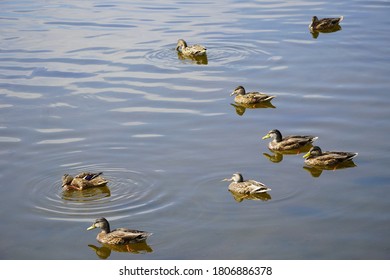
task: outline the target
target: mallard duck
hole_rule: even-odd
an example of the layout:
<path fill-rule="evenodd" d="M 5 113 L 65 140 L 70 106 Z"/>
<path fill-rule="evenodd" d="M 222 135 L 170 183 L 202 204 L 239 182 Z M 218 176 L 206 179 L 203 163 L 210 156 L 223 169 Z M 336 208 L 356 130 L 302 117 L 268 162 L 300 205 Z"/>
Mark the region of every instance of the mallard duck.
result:
<path fill-rule="evenodd" d="M 347 152 L 331 151 L 322 152 L 320 147 L 316 146 L 314 146 L 303 157 L 305 158 L 305 164 L 309 165 L 310 166 L 325 166 L 323 167 L 335 166 L 335 167 L 339 164 L 345 163 L 352 160 L 352 159 L 358 155 L 358 153 Z"/>
<path fill-rule="evenodd" d="M 254 180 L 244 180 L 242 174 L 240 173 L 234 173 L 232 177 L 230 178 L 223 179 L 222 181 L 233 181 L 229 185 L 228 189 L 233 192 L 240 194 L 246 194 L 248 195 L 262 193 L 272 190 L 264 184 L 260 182 L 258 182 Z"/>
<path fill-rule="evenodd" d="M 118 228 L 111 231 L 109 223 L 104 217 L 100 217 L 102 218 L 97 218 L 93 224 L 86 230 L 91 230 L 96 228 L 100 228 L 101 232 L 97 236 L 96 238 L 100 243 L 116 245 L 123 245 L 132 243 L 143 242 L 152 234 L 144 231 L 135 230 L 124 228 Z"/>
<path fill-rule="evenodd" d="M 312 31 L 320 31 L 325 30 L 332 29 L 338 26 L 341 21 L 343 20 L 343 16 L 342 16 L 338 18 L 327 18 L 319 19 L 315 16 L 312 17 L 312 22 L 310 23 L 309 28 Z"/>
<path fill-rule="evenodd" d="M 273 138 L 273 139 L 268 145 L 269 149 L 277 151 L 296 150 L 300 149 L 307 145 L 312 144 L 318 137 L 307 135 L 302 136 L 298 135 L 291 135 L 283 137 L 280 131 L 276 129 L 272 129 L 274 130 L 269 131 L 266 135 L 262 137 L 262 139 Z"/>
<path fill-rule="evenodd" d="M 184 56 L 194 57 L 206 55 L 206 48 L 200 45 L 196 44 L 192 46 L 188 46 L 185 40 L 181 39 L 179 39 L 177 43 L 176 50 L 177 51 Z"/>
<path fill-rule="evenodd" d="M 239 86 L 235 88 L 235 90 L 229 95 L 231 96 L 236 95 L 234 99 L 236 103 L 245 104 L 254 104 L 258 103 L 271 101 L 275 96 L 272 96 L 258 92 L 246 92 L 244 87 L 243 86 Z"/>
<path fill-rule="evenodd" d="M 97 173 L 83 172 L 74 177 L 68 174 L 64 174 L 62 178 L 62 186 L 63 190 L 82 190 L 95 187 L 100 187 L 106 185 L 108 181 L 102 177 L 101 176 L 102 172 Z"/>

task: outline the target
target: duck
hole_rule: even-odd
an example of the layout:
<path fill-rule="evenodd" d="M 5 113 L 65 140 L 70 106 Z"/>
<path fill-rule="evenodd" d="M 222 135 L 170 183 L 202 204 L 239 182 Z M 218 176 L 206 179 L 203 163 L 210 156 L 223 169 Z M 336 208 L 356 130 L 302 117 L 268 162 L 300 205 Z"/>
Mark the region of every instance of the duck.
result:
<path fill-rule="evenodd" d="M 335 167 L 340 164 L 346 163 L 353 160 L 359 153 L 352 152 L 330 151 L 322 152 L 321 148 L 317 146 L 313 146 L 303 157 L 305 160 L 305 164 L 309 166 L 329 167 L 333 166 Z"/>
<path fill-rule="evenodd" d="M 233 182 L 229 184 L 228 189 L 229 191 L 240 194 L 250 195 L 268 192 L 272 189 L 260 182 L 253 180 L 244 180 L 242 174 L 240 173 L 234 173 L 231 178 L 226 178 L 221 181 L 231 181 Z"/>
<path fill-rule="evenodd" d="M 184 39 L 179 39 L 177 43 L 176 50 L 178 53 L 184 56 L 193 57 L 203 56 L 206 55 L 206 50 L 207 50 L 204 46 L 196 44 L 189 47 Z"/>
<path fill-rule="evenodd" d="M 275 151 L 279 151 L 298 150 L 308 145 L 311 145 L 314 141 L 318 139 L 318 137 L 309 135 L 291 135 L 283 137 L 281 133 L 278 129 L 272 129 L 274 130 L 270 130 L 265 136 L 262 137 L 263 141 L 264 139 L 273 138 L 273 140 L 268 144 L 268 148 L 271 150 Z"/>
<path fill-rule="evenodd" d="M 91 230 L 96 228 L 100 228 L 101 232 L 97 235 L 96 239 L 101 243 L 105 244 L 118 245 L 124 245 L 134 243 L 144 242 L 151 234 L 151 233 L 144 231 L 137 230 L 124 228 L 118 228 L 110 231 L 110 225 L 106 218 L 102 217 L 97 218 L 91 226 L 86 229 Z"/>
<path fill-rule="evenodd" d="M 230 96 L 236 95 L 234 100 L 236 103 L 243 104 L 256 104 L 264 102 L 268 102 L 272 100 L 275 96 L 268 95 L 260 92 L 246 92 L 245 88 L 244 87 L 240 85 L 240 86 L 236 87 L 232 93 L 231 92 Z"/>
<path fill-rule="evenodd" d="M 94 173 L 88 172 L 82 172 L 74 177 L 68 174 L 64 174 L 62 177 L 62 189 L 67 191 L 70 190 L 84 190 L 90 188 L 105 186 L 106 185 L 108 181 L 101 176 L 103 172 Z"/>
<path fill-rule="evenodd" d="M 343 20 L 343 16 L 336 18 L 326 18 L 318 19 L 317 16 L 313 16 L 312 18 L 312 22 L 310 23 L 309 28 L 312 31 L 322 31 L 331 29 L 336 28 L 338 27 L 340 22 Z"/>

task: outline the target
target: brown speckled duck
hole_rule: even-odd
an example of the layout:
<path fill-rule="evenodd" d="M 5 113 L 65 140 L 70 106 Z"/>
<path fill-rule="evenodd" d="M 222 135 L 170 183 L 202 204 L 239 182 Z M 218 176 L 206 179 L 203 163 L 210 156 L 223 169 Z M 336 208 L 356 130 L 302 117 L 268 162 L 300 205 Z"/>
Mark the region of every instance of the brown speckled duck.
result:
<path fill-rule="evenodd" d="M 71 190 L 84 190 L 90 188 L 105 186 L 106 185 L 108 181 L 101 176 L 102 172 L 97 173 L 83 172 L 74 177 L 68 174 L 64 174 L 62 178 L 62 189 L 66 191 Z"/>
<path fill-rule="evenodd" d="M 176 50 L 177 51 L 184 56 L 193 57 L 202 56 L 206 55 L 206 48 L 202 46 L 197 44 L 190 46 L 189 47 L 184 39 L 179 39 L 177 43 Z"/>
<path fill-rule="evenodd" d="M 239 86 L 235 88 L 235 90 L 229 95 L 231 96 L 236 95 L 234 99 L 236 103 L 243 104 L 254 104 L 271 101 L 275 96 L 271 96 L 263 93 L 257 92 L 246 92 L 244 87 L 243 86 Z"/>
<path fill-rule="evenodd" d="M 228 189 L 233 192 L 240 194 L 246 194 L 248 195 L 253 194 L 264 193 L 270 191 L 271 189 L 264 184 L 260 182 L 253 180 L 244 180 L 242 174 L 240 173 L 234 173 L 232 177 L 230 178 L 223 179 L 222 181 L 233 181 L 229 185 Z"/>
<path fill-rule="evenodd" d="M 272 129 L 274 130 L 269 131 L 266 135 L 261 138 L 263 139 L 272 138 L 274 139 L 270 142 L 269 142 L 268 146 L 270 150 L 279 151 L 294 150 L 298 150 L 304 147 L 313 143 L 313 141 L 319 138 L 314 136 L 308 135 L 291 135 L 283 137 L 280 131 L 276 129 Z"/>
<path fill-rule="evenodd" d="M 124 245 L 132 243 L 144 242 L 151 234 L 147 232 L 143 231 L 124 228 L 118 228 L 110 231 L 110 226 L 108 221 L 103 217 L 102 217 L 95 220 L 95 222 L 86 230 L 91 230 L 96 228 L 100 228 L 101 232 L 97 236 L 96 238 L 100 243 L 116 245 Z"/>
<path fill-rule="evenodd" d="M 331 151 L 322 152 L 321 148 L 317 146 L 315 146 L 310 149 L 310 151 L 303 156 L 305 159 L 305 164 L 309 166 L 328 167 L 337 167 L 337 165 L 350 161 L 358 155 L 358 153 L 349 152 Z"/>
<path fill-rule="evenodd" d="M 315 16 L 312 17 L 312 22 L 310 23 L 309 28 L 312 31 L 320 31 L 329 30 L 333 29 L 338 26 L 341 21 L 343 20 L 343 16 L 336 18 L 327 18 L 319 19 Z"/>

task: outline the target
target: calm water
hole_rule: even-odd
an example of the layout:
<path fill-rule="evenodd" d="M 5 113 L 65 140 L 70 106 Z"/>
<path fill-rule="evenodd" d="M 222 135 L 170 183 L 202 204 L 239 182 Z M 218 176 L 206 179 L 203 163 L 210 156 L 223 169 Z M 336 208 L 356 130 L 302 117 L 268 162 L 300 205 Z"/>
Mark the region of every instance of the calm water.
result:
<path fill-rule="evenodd" d="M 1 217 L 0 259 L 256 259 L 390 259 L 390 199 L 389 168 L 390 96 L 389 1 L 216 1 L 171 1 L 157 1 L 39 1 L 1 1 L 0 6 L 0 138 Z M 312 134 L 319 137 L 316 143 L 324 149 L 358 152 L 354 167 L 312 173 L 304 168 L 302 155 L 286 155 L 273 161 L 263 136 L 274 127 L 286 134 Z M 86 231 L 94 219 L 104 215 L 112 225 L 146 230 L 154 233 L 146 244 L 124 248 L 105 248 L 94 239 L 98 231 Z M 268 195 L 256 200 L 234 198 L 221 180 L 238 171 L 246 177 L 262 181 L 273 189 Z M 108 188 L 72 193 L 61 193 L 60 182 L 63 173 L 76 174 L 84 170 L 102 171 L 109 181 Z M 236 108 L 230 94 L 237 85 L 244 85 L 247 90 L 260 90 L 277 96 L 269 108 L 248 109 Z M 174 49 L 178 38 L 185 38 L 190 44 L 201 43 L 208 48 L 208 64 L 179 59 Z M 313 14 L 320 17 L 344 15 L 342 30 L 313 38 L 307 27 Z"/>

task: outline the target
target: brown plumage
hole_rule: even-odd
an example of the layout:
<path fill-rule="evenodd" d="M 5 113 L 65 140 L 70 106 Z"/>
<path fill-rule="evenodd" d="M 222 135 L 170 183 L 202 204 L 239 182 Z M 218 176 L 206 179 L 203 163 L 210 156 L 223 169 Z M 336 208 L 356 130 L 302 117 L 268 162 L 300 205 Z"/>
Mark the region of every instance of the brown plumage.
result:
<path fill-rule="evenodd" d="M 102 172 L 97 173 L 83 172 L 74 177 L 68 174 L 64 174 L 62 178 L 62 186 L 63 190 L 82 190 L 95 187 L 100 187 L 106 185 L 108 181 L 102 177 L 101 176 Z"/>
<path fill-rule="evenodd" d="M 244 180 L 242 174 L 240 173 L 234 173 L 232 177 L 230 178 L 223 179 L 223 181 L 233 181 L 229 185 L 228 189 L 233 192 L 240 194 L 244 194 L 248 195 L 253 194 L 263 193 L 272 190 L 264 184 L 260 182 L 253 180 Z"/>
<path fill-rule="evenodd" d="M 275 129 L 274 129 L 270 131 L 261 139 L 273 138 L 273 139 L 268 145 L 269 149 L 276 151 L 297 150 L 298 150 L 304 147 L 313 143 L 313 141 L 319 138 L 314 136 L 308 135 L 291 135 L 283 137 L 279 130 Z"/>
<path fill-rule="evenodd" d="M 322 31 L 332 29 L 338 26 L 341 21 L 343 20 L 343 16 L 342 16 L 338 18 L 327 18 L 319 19 L 315 16 L 312 17 L 312 22 L 310 23 L 309 28 L 312 31 Z"/>
<path fill-rule="evenodd" d="M 310 151 L 303 156 L 305 159 L 305 164 L 306 164 L 310 166 L 317 166 L 321 167 L 322 166 L 326 167 L 335 166 L 335 167 L 339 164 L 341 164 L 351 160 L 358 155 L 358 153 L 346 152 L 334 151 L 330 151 L 322 152 L 320 148 L 321 147 L 315 146 L 310 149 Z"/>
<path fill-rule="evenodd" d="M 263 93 L 257 92 L 246 92 L 244 87 L 243 86 L 239 86 L 229 95 L 231 96 L 236 95 L 234 99 L 236 103 L 243 104 L 253 104 L 271 101 L 275 96 L 271 96 Z"/>
<path fill-rule="evenodd" d="M 116 245 L 123 245 L 132 243 L 143 242 L 152 234 L 144 231 L 122 228 L 118 228 L 111 231 L 109 223 L 104 217 L 102 217 L 95 220 L 95 222 L 86 230 L 91 230 L 96 228 L 100 228 L 101 232 L 97 235 L 96 239 L 101 243 Z"/>
<path fill-rule="evenodd" d="M 185 40 L 183 39 L 179 39 L 177 43 L 176 50 L 177 51 L 184 56 L 193 57 L 202 56 L 206 55 L 206 48 L 203 46 L 196 44 L 192 46 L 188 46 Z"/>

